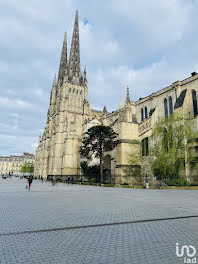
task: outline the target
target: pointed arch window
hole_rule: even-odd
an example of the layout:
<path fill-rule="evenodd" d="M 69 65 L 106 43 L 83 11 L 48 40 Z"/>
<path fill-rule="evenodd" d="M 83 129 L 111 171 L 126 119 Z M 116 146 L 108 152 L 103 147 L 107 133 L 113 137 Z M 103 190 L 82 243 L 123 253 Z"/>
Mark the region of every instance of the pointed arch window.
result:
<path fill-rule="evenodd" d="M 142 143 L 142 156 L 145 156 L 145 149 L 144 138 L 141 143 Z"/>
<path fill-rule="evenodd" d="M 149 154 L 149 141 L 147 136 L 145 139 L 145 156 L 148 156 Z"/>
<path fill-rule="evenodd" d="M 141 110 L 141 121 L 144 121 L 144 112 L 142 107 Z"/>
<path fill-rule="evenodd" d="M 165 118 L 169 117 L 168 116 L 168 111 L 167 100 L 165 97 L 164 102 L 164 110 Z"/>
<path fill-rule="evenodd" d="M 172 96 L 170 96 L 169 99 L 169 114 L 173 114 L 173 109 Z"/>
<path fill-rule="evenodd" d="M 147 137 L 143 139 L 141 143 L 142 145 L 142 150 L 141 148 L 142 152 L 142 156 L 148 156 L 149 154 L 149 141 L 148 137 Z"/>
<path fill-rule="evenodd" d="M 146 106 L 145 108 L 145 119 L 149 118 L 148 117 L 148 111 Z"/>
<path fill-rule="evenodd" d="M 194 117 L 196 117 L 198 113 L 197 108 L 197 97 L 195 89 L 194 91 L 193 89 L 192 94 L 193 105 Z"/>

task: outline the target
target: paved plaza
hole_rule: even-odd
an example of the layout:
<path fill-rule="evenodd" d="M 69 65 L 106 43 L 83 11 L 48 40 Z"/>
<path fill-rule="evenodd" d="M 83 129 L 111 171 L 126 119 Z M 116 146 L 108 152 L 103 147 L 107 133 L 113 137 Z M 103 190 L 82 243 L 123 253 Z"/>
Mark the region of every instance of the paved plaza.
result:
<path fill-rule="evenodd" d="M 153 190 L 110 188 L 76 185 L 58 184 L 53 186 L 48 182 L 34 181 L 31 191 L 25 190 L 26 180 L 14 178 L 7 180 L 0 179 L 0 263 L 46 263 L 91 264 L 130 263 L 137 264 L 171 264 L 184 263 L 184 258 L 176 257 L 175 246 L 177 242 L 181 245 L 194 245 L 198 252 L 198 191 L 180 190 Z"/>

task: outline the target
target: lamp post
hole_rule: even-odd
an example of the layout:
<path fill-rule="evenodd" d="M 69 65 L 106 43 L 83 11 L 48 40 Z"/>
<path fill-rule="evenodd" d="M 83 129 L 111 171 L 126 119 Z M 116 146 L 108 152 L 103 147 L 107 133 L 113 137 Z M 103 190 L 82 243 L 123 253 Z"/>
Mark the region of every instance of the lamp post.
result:
<path fill-rule="evenodd" d="M 115 183 L 115 176 L 116 166 L 116 162 L 118 161 L 114 160 L 114 185 Z"/>

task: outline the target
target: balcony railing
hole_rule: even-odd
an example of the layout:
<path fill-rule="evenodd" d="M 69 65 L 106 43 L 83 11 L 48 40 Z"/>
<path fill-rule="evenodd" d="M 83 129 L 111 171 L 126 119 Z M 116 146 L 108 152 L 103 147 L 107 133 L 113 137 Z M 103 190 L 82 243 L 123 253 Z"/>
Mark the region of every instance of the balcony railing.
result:
<path fill-rule="evenodd" d="M 138 131 L 139 129 L 139 135 L 140 135 L 151 129 L 151 118 L 149 118 L 145 120 L 139 125 Z"/>

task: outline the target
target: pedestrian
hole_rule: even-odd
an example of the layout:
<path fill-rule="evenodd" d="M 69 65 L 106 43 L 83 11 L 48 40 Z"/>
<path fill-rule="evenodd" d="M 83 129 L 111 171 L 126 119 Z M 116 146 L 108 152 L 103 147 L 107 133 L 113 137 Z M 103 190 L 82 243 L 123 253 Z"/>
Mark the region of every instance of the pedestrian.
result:
<path fill-rule="evenodd" d="M 30 190 L 32 183 L 33 179 L 34 178 L 30 175 L 28 179 L 29 189 Z"/>
<path fill-rule="evenodd" d="M 57 180 L 55 174 L 52 179 L 52 184 L 55 185 Z"/>
<path fill-rule="evenodd" d="M 70 182 L 70 177 L 68 177 L 68 180 L 67 178 L 68 181 L 68 185 Z"/>
<path fill-rule="evenodd" d="M 41 180 L 43 184 L 43 176 L 41 176 Z"/>
<path fill-rule="evenodd" d="M 71 183 L 72 185 L 74 180 L 72 176 Z"/>

